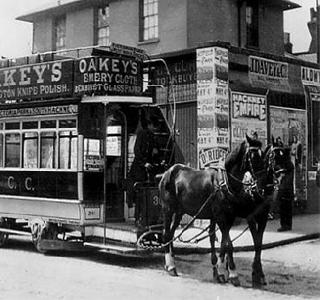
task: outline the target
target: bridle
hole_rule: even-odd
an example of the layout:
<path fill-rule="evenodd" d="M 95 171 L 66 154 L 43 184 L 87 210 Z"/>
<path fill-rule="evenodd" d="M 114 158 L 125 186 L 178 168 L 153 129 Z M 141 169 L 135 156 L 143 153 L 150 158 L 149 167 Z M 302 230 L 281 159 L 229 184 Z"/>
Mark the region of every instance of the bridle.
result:
<path fill-rule="evenodd" d="M 251 176 L 251 179 L 247 182 L 242 179 L 240 179 L 235 176 L 231 173 L 227 171 L 227 175 L 231 177 L 234 180 L 242 185 L 245 191 L 246 192 L 253 196 L 253 193 L 257 193 L 259 196 L 263 197 L 264 193 L 264 189 L 259 189 L 258 184 L 259 174 L 264 173 L 265 173 L 265 168 L 260 169 L 262 170 L 255 171 L 252 162 L 251 155 L 253 151 L 261 151 L 261 157 L 262 155 L 262 151 L 260 147 L 254 146 L 248 146 L 246 150 L 242 163 L 242 167 L 244 165 L 248 165 L 247 172 L 249 172 Z M 233 194 L 229 189 L 228 187 L 229 193 Z M 226 185 L 229 186 L 229 184 Z"/>

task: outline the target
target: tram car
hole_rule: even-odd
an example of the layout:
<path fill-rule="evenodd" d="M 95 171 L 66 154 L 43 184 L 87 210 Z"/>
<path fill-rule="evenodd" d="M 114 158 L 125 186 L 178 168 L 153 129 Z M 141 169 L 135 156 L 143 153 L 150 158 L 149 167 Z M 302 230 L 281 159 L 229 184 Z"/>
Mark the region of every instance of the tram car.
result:
<path fill-rule="evenodd" d="M 43 252 L 54 250 L 70 250 L 85 246 L 104 250 L 112 253 L 137 254 L 141 249 L 136 247 L 137 238 L 148 226 L 159 223 L 160 207 L 156 184 L 153 178 L 135 185 L 137 200 L 135 205 L 128 205 L 128 175 L 134 156 L 133 148 L 137 131 L 149 117 L 156 117 L 159 121 L 159 130 L 155 134 L 159 149 L 159 160 L 167 164 L 171 156 L 169 127 L 160 109 L 153 103 L 152 98 L 143 95 L 142 90 L 143 64 L 141 58 L 131 54 L 93 49 L 84 49 L 90 56 L 79 57 L 80 49 L 71 53 L 65 52 L 61 55 L 54 53 L 39 55 L 37 61 L 34 56 L 20 60 L 0 60 L 0 246 L 4 246 L 10 235 L 20 234 L 30 236 L 38 251 Z"/>

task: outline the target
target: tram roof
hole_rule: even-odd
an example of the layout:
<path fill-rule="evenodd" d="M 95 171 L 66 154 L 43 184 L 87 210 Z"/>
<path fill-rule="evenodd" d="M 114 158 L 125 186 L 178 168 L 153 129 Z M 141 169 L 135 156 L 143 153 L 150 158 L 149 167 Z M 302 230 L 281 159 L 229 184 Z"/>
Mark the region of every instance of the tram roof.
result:
<path fill-rule="evenodd" d="M 104 104 L 113 103 L 131 103 L 148 104 L 152 104 L 153 102 L 152 97 L 140 96 L 109 96 L 105 95 L 103 96 L 83 96 L 81 103 L 100 103 Z"/>

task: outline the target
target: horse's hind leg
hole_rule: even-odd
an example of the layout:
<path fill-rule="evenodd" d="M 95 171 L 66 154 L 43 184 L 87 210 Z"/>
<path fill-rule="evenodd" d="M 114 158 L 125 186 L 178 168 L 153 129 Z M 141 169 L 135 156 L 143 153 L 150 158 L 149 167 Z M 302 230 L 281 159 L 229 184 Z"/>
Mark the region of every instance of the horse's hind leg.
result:
<path fill-rule="evenodd" d="M 217 265 L 218 259 L 216 253 L 215 243 L 216 239 L 216 222 L 212 219 L 210 222 L 209 232 L 209 236 L 211 247 L 211 261 L 213 269 L 213 282 L 215 282 L 219 283 L 218 269 Z"/>
<path fill-rule="evenodd" d="M 167 210 L 169 211 L 164 212 L 164 233 L 163 233 L 165 248 L 164 246 L 165 254 L 165 270 L 172 276 L 178 276 L 176 269 L 174 258 L 173 240 L 174 234 L 176 229 L 180 223 L 182 216 L 182 215 L 175 213 L 174 214 L 171 210 Z"/>

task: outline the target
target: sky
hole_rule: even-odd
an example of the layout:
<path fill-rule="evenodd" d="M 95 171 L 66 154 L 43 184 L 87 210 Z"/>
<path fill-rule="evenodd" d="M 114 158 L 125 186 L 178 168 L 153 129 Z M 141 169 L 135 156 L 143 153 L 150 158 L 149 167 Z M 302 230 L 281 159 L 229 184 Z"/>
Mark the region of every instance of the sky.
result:
<path fill-rule="evenodd" d="M 30 23 L 15 20 L 16 17 L 27 13 L 37 8 L 41 7 L 45 4 L 55 0 L 0 0 L 1 5 L 0 8 L 0 56 L 11 57 L 18 57 L 30 55 L 32 50 L 32 27 Z M 309 31 L 307 27 L 307 23 L 310 19 L 310 8 L 315 6 L 316 0 L 291 0 L 294 2 L 299 4 L 303 7 L 284 13 L 284 30 L 290 33 L 294 52 L 302 52 L 308 50 L 311 38 Z"/>

